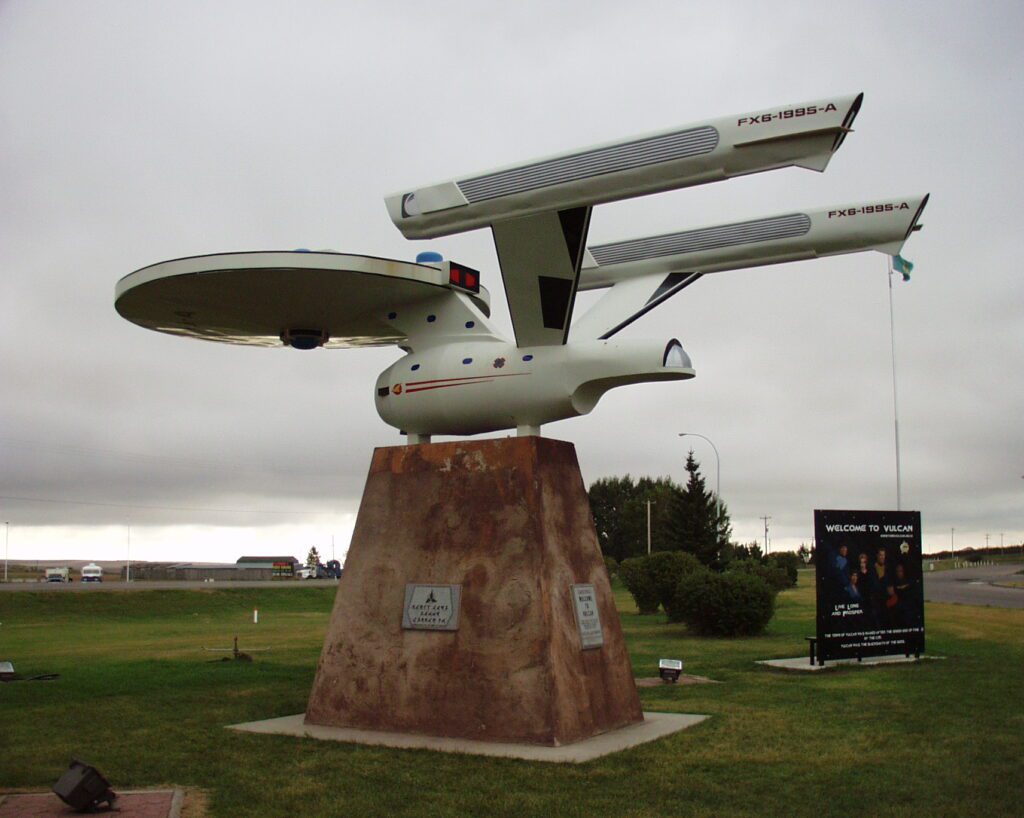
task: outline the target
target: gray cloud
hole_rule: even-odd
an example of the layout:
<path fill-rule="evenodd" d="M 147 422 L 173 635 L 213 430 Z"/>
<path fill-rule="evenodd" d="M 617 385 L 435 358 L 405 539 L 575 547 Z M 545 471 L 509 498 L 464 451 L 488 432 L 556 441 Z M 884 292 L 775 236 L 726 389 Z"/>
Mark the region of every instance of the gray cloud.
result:
<path fill-rule="evenodd" d="M 113 312 L 113 283 L 137 267 L 178 256 L 238 249 L 327 247 L 408 259 L 424 246 L 405 242 L 386 217 L 382 197 L 397 189 L 560 150 L 779 102 L 863 89 L 867 96 L 857 127 L 824 176 L 794 169 L 599 208 L 590 235 L 595 242 L 878 196 L 932 191 L 924 229 L 906 248 L 917 265 L 911 284 L 896 284 L 896 318 L 905 507 L 921 508 L 929 540 L 944 546 L 950 525 L 980 545 L 986 530 L 1022 539 L 1024 288 L 1016 260 L 1019 242 L 1021 10 L 1017 4 L 737 4 L 695 11 L 684 4 L 525 3 L 493 8 L 477 4 L 55 3 L 34 1 L 0 5 L 0 296 L 0 495 L 108 505 L 0 501 L 3 516 L 23 526 L 92 526 L 132 519 L 156 526 L 203 524 L 261 526 L 270 515 L 193 510 L 355 511 L 372 447 L 401 442 L 372 410 L 372 380 L 397 354 L 392 350 L 298 353 L 220 347 L 142 332 Z M 706 434 L 722 452 L 722 488 L 741 538 L 758 536 L 761 514 L 772 514 L 776 543 L 809 541 L 813 507 L 893 506 L 894 476 L 887 289 L 884 257 L 872 254 L 710 276 L 627 331 L 633 336 L 680 337 L 699 370 L 693 382 L 610 392 L 591 416 L 545 429 L 576 443 L 587 480 L 611 473 L 682 475 L 683 429 Z M 484 230 L 428 244 L 485 271 L 499 319 L 508 326 L 493 247 Z M 711 478 L 715 460 L 703 441 L 692 441 Z"/>

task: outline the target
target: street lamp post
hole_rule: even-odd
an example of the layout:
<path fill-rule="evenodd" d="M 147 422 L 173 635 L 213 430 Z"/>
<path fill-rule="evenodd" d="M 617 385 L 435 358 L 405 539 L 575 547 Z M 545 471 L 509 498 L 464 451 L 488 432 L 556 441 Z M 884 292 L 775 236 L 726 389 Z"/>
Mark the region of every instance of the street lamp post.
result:
<path fill-rule="evenodd" d="M 4 583 L 8 582 L 8 557 L 9 535 L 9 521 L 5 521 L 5 547 L 4 570 Z"/>

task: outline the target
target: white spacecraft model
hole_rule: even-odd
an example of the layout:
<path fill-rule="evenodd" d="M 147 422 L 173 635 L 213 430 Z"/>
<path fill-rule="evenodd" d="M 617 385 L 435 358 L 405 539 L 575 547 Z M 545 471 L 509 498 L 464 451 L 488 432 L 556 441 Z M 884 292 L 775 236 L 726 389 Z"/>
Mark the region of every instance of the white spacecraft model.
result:
<path fill-rule="evenodd" d="M 632 383 L 689 379 L 696 373 L 678 339 L 623 339 L 619 331 L 709 273 L 870 250 L 896 255 L 918 224 L 928 195 L 894 197 L 818 210 L 795 210 L 769 217 L 587 247 L 588 223 L 594 205 L 790 166 L 823 171 L 850 131 L 863 94 L 784 106 L 678 128 L 542 159 L 395 194 L 385 200 L 393 222 L 408 239 L 434 238 L 484 227 L 492 229 L 514 331 L 514 342 L 504 337 L 490 321 L 490 299 L 477 270 L 424 252 L 415 263 L 331 252 L 244 252 L 183 258 L 143 268 L 123 278 L 116 287 L 116 309 L 124 318 L 149 329 L 212 341 L 304 349 L 396 345 L 406 354 L 378 376 L 374 395 L 379 415 L 415 443 L 429 441 L 431 435 L 468 435 L 507 429 L 538 435 L 542 424 L 589 413 L 608 389 Z M 604 288 L 608 292 L 573 323 L 573 306 L 578 291 Z"/>

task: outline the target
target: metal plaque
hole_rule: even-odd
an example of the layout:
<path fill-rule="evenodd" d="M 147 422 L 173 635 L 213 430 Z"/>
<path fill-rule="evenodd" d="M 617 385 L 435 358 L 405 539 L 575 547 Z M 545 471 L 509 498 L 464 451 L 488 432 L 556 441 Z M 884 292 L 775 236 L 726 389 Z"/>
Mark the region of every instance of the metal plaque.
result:
<path fill-rule="evenodd" d="M 407 629 L 453 631 L 457 630 L 461 595 L 461 585 L 442 585 L 406 584 L 402 628 Z"/>
<path fill-rule="evenodd" d="M 571 587 L 577 624 L 579 629 L 582 648 L 586 649 L 599 648 L 603 646 L 603 630 L 601 625 L 594 587 L 592 584 L 575 584 Z"/>

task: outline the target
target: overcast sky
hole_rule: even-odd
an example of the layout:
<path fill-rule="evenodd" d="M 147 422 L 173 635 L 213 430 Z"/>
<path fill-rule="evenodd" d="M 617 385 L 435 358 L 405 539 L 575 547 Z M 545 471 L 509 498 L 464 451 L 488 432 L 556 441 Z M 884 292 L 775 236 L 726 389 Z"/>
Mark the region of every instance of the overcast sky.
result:
<path fill-rule="evenodd" d="M 602 207 L 592 216 L 591 244 L 813 207 L 931 192 L 923 229 L 906 244 L 914 278 L 894 291 L 904 507 L 922 511 L 926 551 L 947 547 L 954 526 L 957 547 L 1024 540 L 1024 287 L 1019 260 L 1024 6 L 1018 3 L 604 3 L 185 2 L 0 0 L 0 522 L 9 521 L 11 559 L 120 559 L 131 541 L 132 558 L 234 560 L 241 552 L 295 554 L 347 546 L 372 448 L 403 442 L 374 412 L 373 378 L 401 354 L 394 349 L 300 352 L 222 346 L 147 332 L 121 319 L 112 308 L 115 281 L 136 268 L 174 257 L 234 250 L 325 248 L 410 259 L 428 247 L 482 270 L 500 327 L 510 327 L 490 233 L 482 230 L 424 243 L 406 242 L 387 217 L 382 198 L 388 193 L 555 152 L 764 107 L 862 91 L 866 98 L 855 129 L 824 174 L 794 168 Z M 699 372 L 696 380 L 613 390 L 588 417 L 547 425 L 543 433 L 575 443 L 586 480 L 626 473 L 683 477 L 687 430 L 711 437 L 721 454 L 721 484 L 738 540 L 763 539 L 762 515 L 770 515 L 772 546 L 786 549 L 811 541 L 813 508 L 895 508 L 893 404 L 886 258 L 873 253 L 709 276 L 625 331 L 631 337 L 680 338 Z M 714 486 L 715 453 L 696 437 L 692 444 Z"/>

